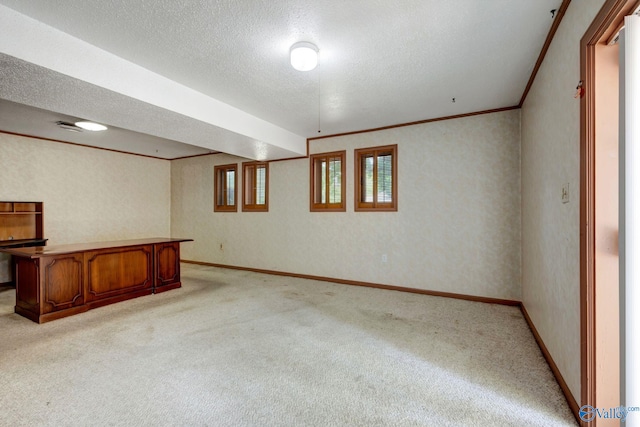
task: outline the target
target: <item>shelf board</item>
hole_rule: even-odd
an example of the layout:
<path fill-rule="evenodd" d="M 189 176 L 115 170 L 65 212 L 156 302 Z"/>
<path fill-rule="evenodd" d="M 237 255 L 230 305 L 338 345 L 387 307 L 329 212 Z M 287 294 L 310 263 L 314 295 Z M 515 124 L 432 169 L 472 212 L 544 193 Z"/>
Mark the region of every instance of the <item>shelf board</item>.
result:
<path fill-rule="evenodd" d="M 0 212 L 0 215 L 31 215 L 40 214 L 43 212 L 39 212 L 39 211 L 37 212 Z"/>

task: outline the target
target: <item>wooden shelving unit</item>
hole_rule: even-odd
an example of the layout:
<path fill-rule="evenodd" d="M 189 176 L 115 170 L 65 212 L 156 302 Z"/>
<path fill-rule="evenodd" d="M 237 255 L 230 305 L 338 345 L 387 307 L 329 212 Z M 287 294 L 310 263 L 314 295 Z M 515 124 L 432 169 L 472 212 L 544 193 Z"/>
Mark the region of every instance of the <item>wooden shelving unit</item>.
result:
<path fill-rule="evenodd" d="M 43 240 L 44 236 L 43 225 L 43 202 L 0 202 L 0 246 L 15 246 L 21 242 L 38 241 Z"/>

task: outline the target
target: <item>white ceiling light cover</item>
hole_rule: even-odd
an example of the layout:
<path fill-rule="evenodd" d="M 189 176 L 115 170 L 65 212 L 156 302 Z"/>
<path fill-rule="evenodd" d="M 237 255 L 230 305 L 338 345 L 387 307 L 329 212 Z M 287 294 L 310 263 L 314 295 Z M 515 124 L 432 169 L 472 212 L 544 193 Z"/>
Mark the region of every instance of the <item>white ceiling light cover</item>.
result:
<path fill-rule="evenodd" d="M 318 61 L 318 48 L 313 44 L 309 42 L 299 42 L 292 45 L 290 52 L 290 60 L 293 68 L 299 71 L 310 71 L 317 67 Z"/>
<path fill-rule="evenodd" d="M 79 121 L 75 123 L 75 125 L 83 129 L 91 131 L 102 131 L 107 130 L 107 127 L 101 124 L 96 123 L 87 121 Z"/>

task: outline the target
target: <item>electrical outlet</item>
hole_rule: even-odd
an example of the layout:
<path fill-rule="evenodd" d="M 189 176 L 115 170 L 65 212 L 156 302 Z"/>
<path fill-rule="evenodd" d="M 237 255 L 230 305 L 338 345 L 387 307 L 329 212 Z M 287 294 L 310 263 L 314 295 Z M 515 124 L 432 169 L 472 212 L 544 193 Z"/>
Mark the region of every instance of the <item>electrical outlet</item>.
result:
<path fill-rule="evenodd" d="M 562 202 L 563 203 L 569 203 L 570 199 L 570 187 L 569 183 L 563 184 L 561 196 Z"/>
<path fill-rule="evenodd" d="M 383 254 L 381 257 L 381 261 L 384 263 L 388 262 L 387 261 L 387 254 Z"/>

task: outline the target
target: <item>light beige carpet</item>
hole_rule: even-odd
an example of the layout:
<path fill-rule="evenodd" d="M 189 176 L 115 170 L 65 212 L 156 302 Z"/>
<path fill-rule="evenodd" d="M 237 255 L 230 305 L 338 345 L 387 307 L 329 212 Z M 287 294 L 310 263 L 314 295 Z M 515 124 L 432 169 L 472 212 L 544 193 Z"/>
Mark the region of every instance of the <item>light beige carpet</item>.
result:
<path fill-rule="evenodd" d="M 111 305 L 72 317 L 38 325 L 13 313 L 14 290 L 0 291 L 0 426 L 184 426 L 573 426 L 577 425 L 518 308 L 182 264 L 182 289 Z"/>

